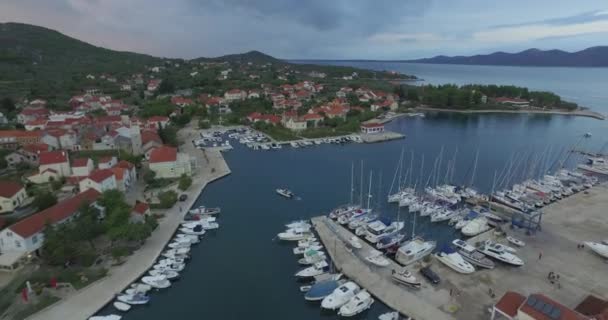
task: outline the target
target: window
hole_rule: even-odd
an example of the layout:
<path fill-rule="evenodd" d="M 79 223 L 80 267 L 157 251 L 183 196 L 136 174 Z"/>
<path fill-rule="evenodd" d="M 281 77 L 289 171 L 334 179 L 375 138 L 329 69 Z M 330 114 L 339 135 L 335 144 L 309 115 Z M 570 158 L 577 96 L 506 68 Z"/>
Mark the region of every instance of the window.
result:
<path fill-rule="evenodd" d="M 35 245 L 38 241 L 38 235 L 34 235 L 32 238 L 32 241 Z"/>
<path fill-rule="evenodd" d="M 7 235 L 8 237 L 12 237 L 13 233 L 11 231 L 7 231 Z"/>
<path fill-rule="evenodd" d="M 15 246 L 18 248 L 22 247 L 21 246 L 21 242 L 19 240 L 15 240 Z"/>

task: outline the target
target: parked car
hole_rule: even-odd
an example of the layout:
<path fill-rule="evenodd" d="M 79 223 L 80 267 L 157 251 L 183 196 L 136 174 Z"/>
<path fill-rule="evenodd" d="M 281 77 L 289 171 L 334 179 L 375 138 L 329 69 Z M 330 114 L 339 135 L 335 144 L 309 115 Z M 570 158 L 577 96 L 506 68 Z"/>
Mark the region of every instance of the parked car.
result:
<path fill-rule="evenodd" d="M 420 273 L 428 280 L 433 284 L 435 284 L 435 285 L 440 283 L 440 278 L 435 272 L 430 269 L 430 265 L 426 267 L 420 269 Z"/>
<path fill-rule="evenodd" d="M 187 194 L 181 194 L 179 197 L 179 201 L 183 201 L 182 202 L 187 200 Z"/>

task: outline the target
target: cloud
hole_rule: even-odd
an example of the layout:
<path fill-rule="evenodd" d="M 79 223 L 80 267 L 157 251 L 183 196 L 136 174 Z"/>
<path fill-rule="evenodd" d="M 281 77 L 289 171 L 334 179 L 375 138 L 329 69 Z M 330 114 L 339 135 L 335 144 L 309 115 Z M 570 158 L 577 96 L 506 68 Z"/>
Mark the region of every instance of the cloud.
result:
<path fill-rule="evenodd" d="M 395 44 L 413 42 L 415 43 L 420 42 L 438 42 L 446 39 L 442 36 L 432 33 L 378 33 L 380 34 L 375 34 L 368 38 L 369 41 L 381 44 Z"/>
<path fill-rule="evenodd" d="M 530 41 L 559 37 L 562 38 L 588 34 L 601 33 L 608 33 L 608 19 L 601 20 L 583 23 L 579 23 L 563 25 L 547 24 L 534 24 L 497 28 L 484 31 L 475 32 L 472 39 L 479 42 L 502 43 L 531 42 Z"/>

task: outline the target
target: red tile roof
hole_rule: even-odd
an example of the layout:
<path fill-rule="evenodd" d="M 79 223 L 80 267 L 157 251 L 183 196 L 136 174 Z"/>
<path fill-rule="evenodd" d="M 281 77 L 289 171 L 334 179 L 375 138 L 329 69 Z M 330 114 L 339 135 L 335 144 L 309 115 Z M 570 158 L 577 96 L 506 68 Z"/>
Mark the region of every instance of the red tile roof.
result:
<path fill-rule="evenodd" d="M 172 147 L 164 146 L 162 146 L 155 149 L 151 152 L 150 159 L 150 163 L 172 162 L 176 161 L 177 157 L 177 149 Z"/>
<path fill-rule="evenodd" d="M 34 144 L 29 144 L 24 146 L 23 149 L 25 151 L 36 154 L 41 152 L 48 151 L 49 149 L 49 145 L 44 143 L 32 143 Z"/>
<path fill-rule="evenodd" d="M 120 167 L 114 167 L 110 169 L 113 173 L 116 178 L 116 180 L 123 180 L 125 171 L 125 169 Z"/>
<path fill-rule="evenodd" d="M 73 168 L 78 167 L 86 167 L 88 164 L 89 158 L 78 158 L 73 160 L 72 165 Z"/>
<path fill-rule="evenodd" d="M 608 301 L 593 295 L 589 295 L 575 307 L 575 310 L 580 313 L 589 316 L 597 316 L 603 313 L 608 310 Z"/>
<path fill-rule="evenodd" d="M 320 115 L 315 113 L 310 113 L 305 115 L 304 115 L 300 118 L 303 120 L 307 120 L 305 121 L 312 120 L 320 120 L 324 118 Z"/>
<path fill-rule="evenodd" d="M 63 163 L 68 161 L 67 154 L 65 151 L 48 151 L 46 152 L 41 152 L 39 156 L 39 164 L 42 165 L 47 165 L 54 164 Z"/>
<path fill-rule="evenodd" d="M 132 212 L 144 215 L 149 209 L 150 208 L 148 204 L 144 202 L 139 202 L 138 200 L 135 205 L 132 211 Z"/>
<path fill-rule="evenodd" d="M 98 169 L 93 171 L 92 171 L 88 178 L 98 183 L 100 183 L 113 176 L 114 174 L 113 170 L 107 169 Z"/>
<path fill-rule="evenodd" d="M 12 197 L 16 194 L 22 189 L 23 189 L 23 185 L 17 182 L 11 181 L 0 181 L 0 196 L 6 198 L 10 198 Z"/>
<path fill-rule="evenodd" d="M 383 127 L 384 125 L 380 123 L 364 123 L 360 126 L 367 128 L 372 128 Z"/>
<path fill-rule="evenodd" d="M 107 163 L 112 161 L 115 157 L 113 156 L 104 156 L 99 159 L 99 163 Z"/>
<path fill-rule="evenodd" d="M 169 117 L 163 116 L 153 116 L 147 119 L 149 120 L 146 121 L 155 123 L 160 122 L 166 122 L 170 120 Z"/>
<path fill-rule="evenodd" d="M 517 311 L 521 305 L 527 298 L 516 292 L 508 291 L 503 295 L 495 305 L 497 309 L 513 318 L 517 315 Z"/>
<path fill-rule="evenodd" d="M 26 218 L 8 227 L 14 232 L 24 238 L 27 238 L 37 233 L 42 231 L 47 223 L 56 223 L 62 221 L 76 213 L 83 203 L 89 204 L 95 201 L 101 194 L 94 189 L 90 189 L 73 197 L 60 202 L 53 206 Z"/>
<path fill-rule="evenodd" d="M 141 132 L 142 145 L 144 145 L 152 141 L 154 141 L 158 143 L 158 144 L 162 144 L 162 141 L 160 137 L 157 133 L 152 131 L 147 130 Z"/>
<path fill-rule="evenodd" d="M 124 160 L 122 160 L 118 162 L 116 166 L 117 167 L 130 170 L 134 168 L 135 166 L 131 162 Z"/>

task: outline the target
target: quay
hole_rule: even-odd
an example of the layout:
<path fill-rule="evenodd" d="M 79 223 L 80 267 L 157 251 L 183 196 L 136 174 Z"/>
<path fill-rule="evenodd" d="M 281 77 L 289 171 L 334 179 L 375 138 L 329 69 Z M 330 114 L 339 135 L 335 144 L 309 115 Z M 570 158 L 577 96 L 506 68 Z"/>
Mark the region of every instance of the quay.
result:
<path fill-rule="evenodd" d="M 384 131 L 384 132 L 372 134 L 360 134 L 361 140 L 365 143 L 375 143 L 393 140 L 401 139 L 405 138 L 405 135 L 398 133 L 390 131 Z"/>
<path fill-rule="evenodd" d="M 208 150 L 202 151 L 197 149 L 189 142 L 198 131 L 190 127 L 179 132 L 182 141 L 187 141 L 181 147 L 183 151 L 197 158 L 197 171 L 193 177 L 192 186 L 184 193 L 188 195 L 187 201 L 177 203 L 170 209 L 164 211 L 165 217 L 159 221 L 158 227 L 146 241 L 143 246 L 132 254 L 124 264 L 110 269 L 107 276 L 97 281 L 50 306 L 27 318 L 27 320 L 55 320 L 78 319 L 85 320 L 92 316 L 115 298 L 115 296 L 147 272 L 153 265 L 168 243 L 183 220 L 185 215 L 208 184 L 231 173 L 229 168 L 219 150 Z"/>
<path fill-rule="evenodd" d="M 456 317 L 441 309 L 450 310 L 459 309 L 454 306 L 449 294 L 449 289 L 435 288 L 422 280 L 423 284 L 422 289 L 414 289 L 397 284 L 391 280 L 391 270 L 401 267 L 393 261 L 389 267 L 380 268 L 367 262 L 363 259 L 367 253 L 375 249 L 362 240 L 363 249 L 349 249 L 346 243 L 353 234 L 327 217 L 321 216 L 312 219 L 313 225 L 337 269 L 346 276 L 355 282 L 389 307 L 401 313 L 419 320 L 427 319 L 432 320 L 465 319 L 460 317 Z M 420 278 L 419 274 L 415 275 Z M 412 268 L 408 268 L 413 272 Z"/>

